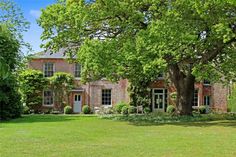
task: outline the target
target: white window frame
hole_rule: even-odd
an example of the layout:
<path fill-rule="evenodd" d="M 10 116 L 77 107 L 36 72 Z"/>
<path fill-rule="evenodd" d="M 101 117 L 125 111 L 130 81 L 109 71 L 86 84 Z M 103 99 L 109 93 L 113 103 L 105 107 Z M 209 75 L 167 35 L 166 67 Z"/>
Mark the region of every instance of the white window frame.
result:
<path fill-rule="evenodd" d="M 45 62 L 43 65 L 43 73 L 44 77 L 52 77 L 54 75 L 55 71 L 55 64 L 52 62 Z M 45 76 L 45 65 L 49 63 L 51 63 L 53 66 L 53 75 L 51 76 Z"/>
<path fill-rule="evenodd" d="M 193 102 L 192 107 L 199 107 L 199 103 L 200 105 L 199 100 L 200 100 L 199 95 L 199 89 L 194 89 L 193 101 L 192 104 Z M 194 101 L 195 95 L 195 91 L 197 91 L 197 106 L 194 105 L 195 102 Z"/>
<path fill-rule="evenodd" d="M 105 88 L 101 90 L 101 102 L 102 106 L 107 107 L 111 107 L 112 105 L 112 89 L 108 88 L 107 89 Z M 111 95 L 110 98 L 111 104 L 109 105 L 103 104 L 103 90 L 110 90 Z"/>
<path fill-rule="evenodd" d="M 206 86 L 211 86 L 211 82 L 208 80 L 203 80 L 203 85 Z M 210 83 L 205 83 L 205 81 L 208 81 Z"/>
<path fill-rule="evenodd" d="M 43 94 L 42 92 L 43 96 L 43 101 L 42 99 L 43 103 L 42 101 L 43 105 L 44 106 L 48 106 L 49 107 L 54 106 L 54 94 L 53 90 L 47 89 L 48 90 L 43 90 Z M 45 104 L 45 98 L 44 100 L 45 96 L 44 92 L 46 91 L 51 91 L 52 93 L 52 104 L 48 105 L 49 104 Z"/>
<path fill-rule="evenodd" d="M 204 99 L 204 105 L 206 106 L 210 106 L 211 104 L 211 96 L 209 95 L 205 95 L 203 99 Z M 205 104 L 207 103 L 205 102 L 209 102 L 209 104 Z M 209 101 L 207 101 L 207 100 L 208 100 Z"/>
<path fill-rule="evenodd" d="M 152 88 L 152 108 L 153 112 L 155 110 L 163 111 L 164 113 L 165 109 L 165 107 L 166 101 L 165 103 L 166 98 L 166 94 L 165 90 L 167 89 L 164 88 Z M 163 95 L 163 109 L 155 109 L 154 106 L 154 100 L 155 102 L 154 97 L 156 95 L 158 95 L 159 94 Z M 162 90 L 162 93 L 155 93 L 155 90 Z M 167 105 L 168 103 L 168 98 L 167 100 Z"/>
<path fill-rule="evenodd" d="M 165 76 L 163 71 L 162 73 L 158 75 L 158 81 L 159 80 L 163 80 Z M 163 75 L 161 77 L 159 75 Z"/>
<path fill-rule="evenodd" d="M 74 66 L 74 70 L 73 71 L 75 78 L 75 79 L 80 80 L 81 78 L 82 69 L 82 65 L 79 63 L 75 63 Z M 80 66 L 80 77 L 78 77 L 74 74 L 76 74 L 76 65 L 79 64 Z"/>

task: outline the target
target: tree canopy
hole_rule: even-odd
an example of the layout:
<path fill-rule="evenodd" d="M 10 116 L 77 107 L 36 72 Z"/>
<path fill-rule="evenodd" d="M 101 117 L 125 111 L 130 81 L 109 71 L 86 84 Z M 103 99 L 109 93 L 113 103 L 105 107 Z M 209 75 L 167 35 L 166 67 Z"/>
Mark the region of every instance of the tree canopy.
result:
<path fill-rule="evenodd" d="M 21 113 L 21 109 L 20 96 L 18 92 L 18 86 L 16 82 L 16 76 L 14 75 L 15 69 L 17 62 L 17 57 L 19 50 L 19 44 L 18 42 L 11 33 L 5 26 L 1 25 L 0 26 L 0 71 L 0 119 L 4 119 L 11 118 L 19 117 Z"/>
<path fill-rule="evenodd" d="M 167 72 L 171 82 L 175 85 L 177 92 L 177 107 L 181 114 L 190 114 L 195 80 L 205 78 L 219 81 L 223 76 L 223 80 L 230 80 L 235 79 L 235 67 L 236 51 L 235 47 L 236 37 L 236 0 L 198 0 L 194 1 L 190 0 L 122 0 L 99 0 L 87 2 L 83 0 L 68 0 L 49 6 L 43 10 L 39 22 L 44 31 L 42 35 L 42 39 L 48 42 L 43 46 L 56 51 L 61 48 L 68 48 L 68 53 L 73 53 L 78 52 L 78 58 L 83 66 L 83 71 L 82 75 L 83 79 L 89 81 L 99 79 L 105 77 L 111 80 L 117 80 L 125 78 L 132 82 L 149 81 L 154 80 L 160 72 Z"/>
<path fill-rule="evenodd" d="M 29 29 L 30 25 L 30 24 L 25 18 L 21 9 L 14 1 L 10 0 L 1 0 L 0 3 L 0 24 L 2 24 L 6 25 L 9 30 L 13 33 L 15 37 L 19 42 L 21 47 L 26 47 L 30 49 L 30 45 L 23 40 L 23 36 L 22 33 L 27 31 Z"/>

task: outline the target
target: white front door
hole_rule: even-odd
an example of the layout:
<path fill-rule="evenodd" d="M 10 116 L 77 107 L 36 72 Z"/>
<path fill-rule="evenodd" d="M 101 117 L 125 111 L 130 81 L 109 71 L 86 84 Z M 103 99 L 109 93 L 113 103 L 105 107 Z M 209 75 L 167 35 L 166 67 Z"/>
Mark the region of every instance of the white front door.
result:
<path fill-rule="evenodd" d="M 74 97 L 74 103 L 73 112 L 78 113 L 82 112 L 81 111 L 82 99 L 80 94 L 75 94 Z"/>
<path fill-rule="evenodd" d="M 153 92 L 153 101 L 152 108 L 153 106 L 153 111 L 164 111 L 165 105 L 165 90 L 163 89 L 154 89 Z"/>

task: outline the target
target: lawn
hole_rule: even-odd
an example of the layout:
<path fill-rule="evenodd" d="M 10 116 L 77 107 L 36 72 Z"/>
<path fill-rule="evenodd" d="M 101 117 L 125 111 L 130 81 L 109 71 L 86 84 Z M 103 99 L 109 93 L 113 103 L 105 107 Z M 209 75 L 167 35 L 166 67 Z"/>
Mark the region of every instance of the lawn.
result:
<path fill-rule="evenodd" d="M 86 157 L 182 157 L 223 157 L 236 157 L 236 120 L 230 120 L 206 122 L 182 123 L 147 125 L 138 125 L 126 122 L 116 121 L 99 118 L 95 116 L 81 116 L 47 115 L 30 115 L 22 118 L 1 123 L 0 128 L 0 156 L 3 157 Z"/>

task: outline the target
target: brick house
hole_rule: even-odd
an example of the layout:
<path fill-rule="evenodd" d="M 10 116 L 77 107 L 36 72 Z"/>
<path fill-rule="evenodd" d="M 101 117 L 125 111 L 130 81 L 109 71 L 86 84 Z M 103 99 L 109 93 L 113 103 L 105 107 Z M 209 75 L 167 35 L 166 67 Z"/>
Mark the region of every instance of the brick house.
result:
<path fill-rule="evenodd" d="M 119 102 L 129 102 L 128 84 L 129 84 L 127 80 L 121 80 L 116 83 L 112 83 L 106 80 L 102 80 L 91 82 L 86 84 L 82 84 L 80 80 L 81 72 L 81 65 L 77 63 L 69 63 L 66 59 L 63 52 L 59 51 L 58 53 L 43 52 L 35 54 L 29 62 L 29 68 L 42 71 L 45 77 L 50 77 L 56 72 L 64 72 L 72 74 L 75 78 L 75 85 L 73 90 L 71 90 L 69 99 L 74 113 L 80 113 L 83 105 L 88 104 L 92 108 L 98 107 L 102 106 L 109 107 L 113 106 Z M 227 102 L 228 88 L 218 83 L 212 84 L 208 81 L 201 82 L 195 83 L 195 89 L 193 102 L 193 106 L 207 105 L 217 110 L 226 111 L 227 109 Z M 151 103 L 150 105 L 152 110 L 165 111 L 168 104 L 173 104 L 174 100 L 171 98 L 171 94 L 175 91 L 174 87 L 166 84 L 163 77 L 160 77 L 150 85 L 151 91 Z M 43 98 L 42 104 L 43 108 L 51 108 L 55 107 L 53 95 L 53 91 L 49 89 L 45 89 L 42 94 Z"/>

